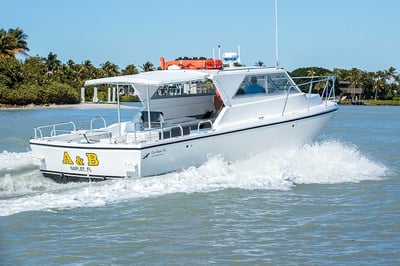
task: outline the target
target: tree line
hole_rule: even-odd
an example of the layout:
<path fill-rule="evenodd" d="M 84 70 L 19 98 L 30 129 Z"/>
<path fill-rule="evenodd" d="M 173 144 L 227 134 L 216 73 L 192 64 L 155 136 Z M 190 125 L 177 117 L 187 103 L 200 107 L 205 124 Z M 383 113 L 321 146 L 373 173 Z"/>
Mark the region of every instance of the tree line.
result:
<path fill-rule="evenodd" d="M 0 104 L 16 105 L 39 104 L 61 104 L 80 103 L 80 89 L 86 80 L 121 75 L 136 74 L 143 71 L 153 71 L 157 68 L 149 61 L 137 67 L 133 64 L 127 65 L 124 69 L 120 70 L 119 66 L 109 61 L 102 63 L 99 67 L 95 67 L 89 59 L 79 64 L 70 59 L 65 63 L 61 62 L 56 54 L 50 52 L 46 57 L 38 56 L 29 56 L 29 50 L 27 41 L 28 37 L 20 28 L 7 30 L 0 29 Z M 359 87 L 364 89 L 363 97 L 370 99 L 391 99 L 399 94 L 400 78 L 395 68 L 373 72 L 368 72 L 355 68 L 349 70 L 343 69 L 336 69 L 330 70 L 317 67 L 308 67 L 294 70 L 290 74 L 294 76 L 316 76 L 337 75 L 337 81 L 348 81 L 350 87 Z M 99 99 L 106 100 L 106 93 L 100 89 Z M 16 55 L 24 55 L 24 60 L 16 59 Z M 260 60 L 254 64 L 258 66 L 264 65 Z"/>
<path fill-rule="evenodd" d="M 400 76 L 394 67 L 391 67 L 387 70 L 380 70 L 375 72 L 371 71 L 364 71 L 357 68 L 347 69 L 334 68 L 332 71 L 330 70 L 318 67 L 310 67 L 306 68 L 299 68 L 290 73 L 292 77 L 311 76 L 321 76 L 336 75 L 336 86 L 337 88 L 340 82 L 345 82 L 347 88 L 361 88 L 363 91 L 361 97 L 365 100 L 373 99 L 374 100 L 389 100 L 398 99 L 400 91 Z M 319 87 L 317 83 L 315 87 Z"/>

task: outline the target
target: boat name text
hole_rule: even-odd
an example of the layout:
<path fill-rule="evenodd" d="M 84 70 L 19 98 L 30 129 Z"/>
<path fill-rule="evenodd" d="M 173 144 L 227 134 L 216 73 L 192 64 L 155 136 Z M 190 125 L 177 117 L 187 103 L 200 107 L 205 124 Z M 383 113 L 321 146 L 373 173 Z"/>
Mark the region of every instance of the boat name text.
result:
<path fill-rule="evenodd" d="M 90 171 L 90 166 L 98 166 L 100 162 L 99 162 L 97 154 L 93 153 L 86 153 L 86 158 L 85 158 L 78 156 L 75 157 L 75 160 L 73 160 L 69 153 L 65 151 L 64 150 L 62 163 L 66 165 L 70 165 L 71 169 L 71 170 L 82 171 Z"/>

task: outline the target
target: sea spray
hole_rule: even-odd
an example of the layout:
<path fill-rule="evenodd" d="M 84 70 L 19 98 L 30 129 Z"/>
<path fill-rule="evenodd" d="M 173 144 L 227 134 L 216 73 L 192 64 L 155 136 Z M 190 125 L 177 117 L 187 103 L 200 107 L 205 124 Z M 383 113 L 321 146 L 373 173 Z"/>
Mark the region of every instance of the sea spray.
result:
<path fill-rule="evenodd" d="M 37 169 L 33 170 L 28 173 L 19 174 L 18 168 L 26 167 L 26 162 L 30 160 L 31 167 L 33 163 L 30 153 L 2 153 L 1 161 L 13 161 L 17 158 L 21 158 L 25 162 L 13 162 L 7 170 L 13 173 L 0 175 L 0 217 L 26 211 L 54 211 L 82 207 L 96 207 L 121 202 L 161 196 L 174 193 L 207 193 L 226 189 L 267 190 L 289 190 L 298 184 L 331 184 L 347 182 L 359 182 L 365 180 L 378 180 L 384 177 L 388 169 L 383 165 L 367 158 L 359 152 L 355 146 L 329 140 L 288 150 L 272 150 L 259 154 L 255 154 L 243 159 L 231 162 L 226 161 L 222 156 L 212 156 L 206 163 L 199 167 L 193 167 L 180 171 L 158 176 L 136 179 L 128 179 L 114 180 L 96 183 L 80 183 L 58 184 L 41 176 Z"/>
<path fill-rule="evenodd" d="M 26 166 L 33 166 L 34 162 L 34 156 L 32 152 L 31 151 L 27 152 L 12 152 L 4 151 L 0 153 L 0 174 L 3 173 L 8 170 L 16 170 L 22 168 Z"/>

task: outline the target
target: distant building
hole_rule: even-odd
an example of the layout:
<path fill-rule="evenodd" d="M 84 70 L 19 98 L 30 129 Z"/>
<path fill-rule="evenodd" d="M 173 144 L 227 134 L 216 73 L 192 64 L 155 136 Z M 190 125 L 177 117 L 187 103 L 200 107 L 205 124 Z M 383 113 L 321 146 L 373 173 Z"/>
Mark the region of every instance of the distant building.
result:
<path fill-rule="evenodd" d="M 349 81 L 339 81 L 338 88 L 341 98 L 341 100 L 345 100 L 347 99 L 353 103 L 360 103 L 362 98 L 363 90 L 362 88 L 354 87 L 349 87 L 350 83 Z"/>

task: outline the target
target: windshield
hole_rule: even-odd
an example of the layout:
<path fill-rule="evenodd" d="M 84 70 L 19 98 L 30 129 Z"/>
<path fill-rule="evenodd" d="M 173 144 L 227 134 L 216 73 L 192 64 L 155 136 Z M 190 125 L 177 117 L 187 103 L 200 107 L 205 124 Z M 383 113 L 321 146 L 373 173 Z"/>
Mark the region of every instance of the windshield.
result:
<path fill-rule="evenodd" d="M 291 93 L 297 93 L 299 92 L 297 88 L 288 77 L 285 73 L 271 73 L 273 74 L 261 75 L 249 75 L 245 77 L 237 91 L 235 96 L 249 95 L 252 94 L 263 95 L 267 95 L 274 94 L 272 95 Z"/>

